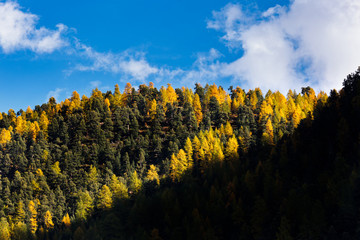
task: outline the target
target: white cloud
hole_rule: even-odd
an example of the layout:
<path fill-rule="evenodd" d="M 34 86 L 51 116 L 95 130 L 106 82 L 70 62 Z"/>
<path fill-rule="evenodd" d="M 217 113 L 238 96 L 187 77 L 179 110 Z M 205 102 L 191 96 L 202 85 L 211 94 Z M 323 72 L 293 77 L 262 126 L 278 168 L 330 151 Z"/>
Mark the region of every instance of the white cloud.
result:
<path fill-rule="evenodd" d="M 223 56 L 218 50 L 211 48 L 208 53 L 198 53 L 197 58 L 190 69 L 186 71 L 183 71 L 181 76 L 177 76 L 181 79 L 182 84 L 190 86 L 196 84 L 194 83 L 199 83 L 204 84 L 214 82 L 218 80 L 222 76 L 221 72 L 224 64 L 220 64 L 218 59 Z"/>
<path fill-rule="evenodd" d="M 30 13 L 22 11 L 18 3 L 10 1 L 0 2 L 0 46 L 4 53 L 10 53 L 15 51 L 28 49 L 37 53 L 50 53 L 66 45 L 68 43 L 62 37 L 62 35 L 67 28 L 64 24 L 58 24 L 56 30 L 51 30 L 44 27 L 36 28 L 38 16 Z"/>
<path fill-rule="evenodd" d="M 90 83 L 91 89 L 97 88 L 103 83 L 100 81 L 91 81 Z"/>
<path fill-rule="evenodd" d="M 246 82 L 247 86 L 252 88 L 259 86 L 265 89 L 279 89 L 286 92 L 289 88 L 311 85 L 316 89 L 328 90 L 334 88 L 340 88 L 343 79 L 350 73 L 356 70 L 360 63 L 359 59 L 360 51 L 360 0 L 319 0 L 315 1 L 305 0 L 293 0 L 288 8 L 277 6 L 270 8 L 254 17 L 245 14 L 240 5 L 228 4 L 218 12 L 213 12 L 213 20 L 208 21 L 208 27 L 225 33 L 223 38 L 229 46 L 242 48 L 245 53 L 235 61 L 224 65 L 222 73 L 226 76 L 231 76 L 235 79 Z"/>
<path fill-rule="evenodd" d="M 75 67 L 74 70 L 83 71 L 102 71 L 107 72 L 124 74 L 132 77 L 133 79 L 143 81 L 151 75 L 159 72 L 158 68 L 150 65 L 145 59 L 144 53 L 138 52 L 131 53 L 127 51 L 120 53 L 116 54 L 110 53 L 102 53 L 96 51 L 90 47 L 80 43 L 77 40 L 76 48 L 79 54 L 86 58 L 90 62 L 87 64 L 80 64 Z"/>
<path fill-rule="evenodd" d="M 151 74 L 157 73 L 158 69 L 154 67 L 151 67 L 148 62 L 144 59 L 142 59 L 136 60 L 131 58 L 127 61 L 119 61 L 119 67 L 123 72 L 128 74 L 139 80 L 143 80 L 149 76 Z"/>
<path fill-rule="evenodd" d="M 207 20 L 207 28 L 223 31 L 226 33 L 222 38 L 226 42 L 229 47 L 239 47 L 239 42 L 233 40 L 239 38 L 239 31 L 245 29 L 248 22 L 250 21 L 251 17 L 246 15 L 239 4 L 235 4 L 229 3 L 223 8 L 219 11 L 212 11 L 213 20 Z"/>
<path fill-rule="evenodd" d="M 56 100 L 57 102 L 59 99 L 60 94 L 66 90 L 67 89 L 61 88 L 56 88 L 55 90 L 49 91 L 48 95 L 47 93 L 47 97 L 46 102 L 49 98 L 54 97 Z"/>

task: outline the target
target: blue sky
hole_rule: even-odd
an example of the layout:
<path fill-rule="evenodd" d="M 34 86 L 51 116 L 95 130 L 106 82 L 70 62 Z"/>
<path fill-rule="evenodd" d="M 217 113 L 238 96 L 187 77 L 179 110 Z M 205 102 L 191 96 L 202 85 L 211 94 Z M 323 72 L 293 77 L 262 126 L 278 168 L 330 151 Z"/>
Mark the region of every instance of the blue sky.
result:
<path fill-rule="evenodd" d="M 89 95 L 95 86 L 103 91 L 112 90 L 117 82 L 122 88 L 128 81 L 134 86 L 152 81 L 158 87 L 170 83 L 175 87 L 187 86 L 192 88 L 196 82 L 222 85 L 225 89 L 232 85 L 247 88 L 261 87 L 263 91 L 272 90 L 279 90 L 285 93 L 289 88 L 298 90 L 303 86 L 310 85 L 316 89 L 328 91 L 333 88 L 340 88 L 344 77 L 357 69 L 360 46 L 360 3 L 356 0 L 325 0 L 311 1 L 307 0 L 277 1 L 270 0 L 254 1 L 191 1 L 187 0 L 161 1 L 145 1 L 141 0 L 127 1 L 107 0 L 105 4 L 98 1 L 68 1 L 18 0 L 20 1 L 0 1 L 0 112 L 6 112 L 11 108 L 16 111 L 44 103 L 53 95 L 59 102 L 70 96 L 74 89 L 81 94 Z"/>

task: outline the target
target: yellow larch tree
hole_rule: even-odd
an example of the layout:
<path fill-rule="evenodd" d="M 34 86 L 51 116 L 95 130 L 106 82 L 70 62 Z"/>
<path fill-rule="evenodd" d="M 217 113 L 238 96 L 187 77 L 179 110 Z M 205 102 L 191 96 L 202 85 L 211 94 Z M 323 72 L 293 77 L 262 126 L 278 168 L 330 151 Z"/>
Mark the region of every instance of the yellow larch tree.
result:
<path fill-rule="evenodd" d="M 3 128 L 0 133 L 0 144 L 4 145 L 4 144 L 8 143 L 11 139 L 11 131 L 4 128 Z"/>
<path fill-rule="evenodd" d="M 198 126 L 199 125 L 203 118 L 203 116 L 201 104 L 200 99 L 198 94 L 195 94 L 194 100 L 193 102 L 193 106 Z"/>
<path fill-rule="evenodd" d="M 54 226 L 53 220 L 52 219 L 52 215 L 50 211 L 49 210 L 47 211 L 46 212 L 44 216 L 44 220 L 45 228 L 48 230 L 53 228 Z"/>
<path fill-rule="evenodd" d="M 32 120 L 33 118 L 33 111 L 30 106 L 28 106 L 26 112 L 26 119 Z"/>
<path fill-rule="evenodd" d="M 117 199 L 128 198 L 128 189 L 125 183 L 119 180 L 119 179 L 114 173 L 111 178 L 111 183 L 110 181 L 109 187 L 111 191 L 113 194 L 113 198 Z"/>
<path fill-rule="evenodd" d="M 295 104 L 292 98 L 289 98 L 288 102 L 287 100 L 287 109 L 286 114 L 287 112 L 287 117 L 288 121 L 293 121 L 295 128 L 299 124 L 301 119 L 302 119 L 302 112 L 299 106 Z"/>
<path fill-rule="evenodd" d="M 154 98 L 151 102 L 150 108 L 148 113 L 152 121 L 153 120 L 154 120 L 156 116 L 157 110 L 157 103 L 155 99 Z"/>
<path fill-rule="evenodd" d="M 168 87 L 166 89 L 163 87 L 161 87 L 160 92 L 161 95 L 161 99 L 162 105 L 165 111 L 168 109 L 166 107 L 167 103 L 171 103 L 172 105 L 176 100 L 177 102 L 177 95 L 175 91 L 171 85 L 172 84 L 168 84 Z"/>
<path fill-rule="evenodd" d="M 107 97 L 104 101 L 106 107 L 106 111 L 109 112 L 110 112 L 110 102 L 108 98 Z"/>
<path fill-rule="evenodd" d="M 207 138 L 204 137 L 202 141 L 201 142 L 201 148 L 199 151 L 199 165 L 202 172 L 202 173 L 204 172 L 206 168 L 208 168 L 210 161 L 211 161 L 213 152 L 212 151 L 208 142 Z"/>
<path fill-rule="evenodd" d="M 180 178 L 187 169 L 188 167 L 187 159 L 186 154 L 184 150 L 180 149 L 177 155 L 173 154 L 171 158 L 170 167 L 170 177 L 171 177 L 173 181 L 177 180 L 181 179 Z"/>
<path fill-rule="evenodd" d="M 101 189 L 98 194 L 97 199 L 97 205 L 96 205 L 98 209 L 109 209 L 112 205 L 112 194 L 108 186 L 107 185 L 103 185 Z"/>
<path fill-rule="evenodd" d="M 15 214 L 14 219 L 15 223 L 20 222 L 24 222 L 26 215 L 24 208 L 24 205 L 22 201 L 20 200 L 17 205 L 15 210 Z"/>
<path fill-rule="evenodd" d="M 17 118 L 14 110 L 13 109 L 9 109 L 8 111 L 8 115 L 10 119 L 11 123 L 17 124 L 16 123 Z"/>
<path fill-rule="evenodd" d="M 220 105 L 225 102 L 226 96 L 227 94 L 225 90 L 220 86 L 218 88 L 218 94 L 217 98 Z"/>
<path fill-rule="evenodd" d="M 181 172 L 181 174 L 186 170 L 189 168 L 189 163 L 186 152 L 182 149 L 180 149 L 177 155 L 177 158 L 179 162 L 179 169 Z"/>
<path fill-rule="evenodd" d="M 9 224 L 5 217 L 2 217 L 0 221 L 0 239 L 5 240 L 9 240 L 11 239 L 10 228 Z"/>
<path fill-rule="evenodd" d="M 71 221 L 68 213 L 66 213 L 64 217 L 62 219 L 61 223 L 65 225 L 66 227 L 70 227 L 71 223 Z"/>
<path fill-rule="evenodd" d="M 27 131 L 27 125 L 26 121 L 23 116 L 18 116 L 16 119 L 16 125 L 15 129 L 16 133 L 18 133 L 22 135 L 26 133 Z"/>
<path fill-rule="evenodd" d="M 40 130 L 40 129 L 39 125 L 37 121 L 36 121 L 32 123 L 28 122 L 29 126 L 29 131 L 28 129 L 29 135 L 35 142 L 37 135 L 38 137 L 38 134 Z"/>
<path fill-rule="evenodd" d="M 126 84 L 124 90 L 124 94 L 129 95 L 132 93 L 132 86 L 129 82 L 127 83 Z"/>
<path fill-rule="evenodd" d="M 115 107 L 116 106 L 121 106 L 122 102 L 121 104 L 122 95 L 119 89 L 119 85 L 117 83 L 115 86 L 114 97 L 113 99 Z"/>
<path fill-rule="evenodd" d="M 232 97 L 231 108 L 233 112 L 237 113 L 238 110 L 240 106 L 245 104 L 246 95 L 243 89 L 237 86 L 235 90 L 232 90 Z"/>
<path fill-rule="evenodd" d="M 178 179 L 179 175 L 178 172 L 178 168 L 179 162 L 175 154 L 173 153 L 171 157 L 170 164 L 170 174 L 169 174 L 171 179 L 174 181 L 177 179 Z"/>
<path fill-rule="evenodd" d="M 233 112 L 237 112 L 240 106 L 241 105 L 239 101 L 235 98 L 236 99 L 233 99 L 231 106 L 232 113 Z"/>
<path fill-rule="evenodd" d="M 261 105 L 259 116 L 259 123 L 260 123 L 265 120 L 272 115 L 273 115 L 273 109 L 270 103 L 269 104 L 269 100 L 264 100 Z"/>
<path fill-rule="evenodd" d="M 103 96 L 101 91 L 96 87 L 93 91 L 92 89 L 92 93 L 91 98 L 96 98 L 103 99 Z"/>
<path fill-rule="evenodd" d="M 270 119 L 268 119 L 266 123 L 265 128 L 262 135 L 262 141 L 268 144 L 273 145 L 274 143 L 274 136 L 272 123 Z"/>
<path fill-rule="evenodd" d="M 189 137 L 186 140 L 184 148 L 186 154 L 187 162 L 187 168 L 192 168 L 193 164 L 193 150 L 192 143 Z"/>
<path fill-rule="evenodd" d="M 132 89 L 133 89 L 131 84 L 130 83 L 126 83 L 123 93 L 121 97 L 121 106 L 126 106 L 127 104 L 128 98 L 131 94 L 132 93 Z"/>
<path fill-rule="evenodd" d="M 237 140 L 235 136 L 234 135 L 227 141 L 225 149 L 225 156 L 230 160 L 235 160 L 239 158 L 238 151 L 238 149 L 239 145 Z"/>
<path fill-rule="evenodd" d="M 233 134 L 233 129 L 229 121 L 227 121 L 227 122 L 224 129 L 224 133 L 226 137 L 231 137 Z"/>
<path fill-rule="evenodd" d="M 86 219 L 92 212 L 94 207 L 93 200 L 88 191 L 82 191 L 77 194 L 78 198 L 77 203 L 77 207 L 75 213 L 76 218 L 80 220 L 86 220 Z"/>
<path fill-rule="evenodd" d="M 89 98 L 85 95 L 83 95 L 81 99 L 81 106 L 83 109 L 88 102 L 89 102 Z"/>
<path fill-rule="evenodd" d="M 29 227 L 32 234 L 36 234 L 35 233 L 38 227 L 37 218 L 37 212 L 35 202 L 31 200 L 28 205 L 28 209 L 30 214 Z"/>
<path fill-rule="evenodd" d="M 167 84 L 168 86 L 166 90 L 167 94 L 167 101 L 172 104 L 176 101 L 177 101 L 177 95 L 174 89 L 171 85 L 172 84 Z"/>
<path fill-rule="evenodd" d="M 148 172 L 147 170 L 146 180 L 149 181 L 155 181 L 158 186 L 160 183 L 160 181 L 157 169 L 155 165 L 151 164 L 149 167 Z"/>
<path fill-rule="evenodd" d="M 214 141 L 213 151 L 212 160 L 214 161 L 218 161 L 222 162 L 223 161 L 225 156 L 224 155 L 222 150 L 221 143 L 219 138 L 216 138 L 215 143 Z"/>
<path fill-rule="evenodd" d="M 213 97 L 217 98 L 218 102 L 219 100 L 219 95 L 218 88 L 216 84 L 212 84 L 214 85 L 210 85 L 205 95 L 207 102 L 209 102 L 212 96 Z"/>
<path fill-rule="evenodd" d="M 56 175 L 57 175 L 61 174 L 61 170 L 59 165 L 59 161 L 56 161 L 51 167 L 51 168 Z"/>
<path fill-rule="evenodd" d="M 41 130 L 45 133 L 47 133 L 48 130 L 49 120 L 45 111 L 42 111 L 41 115 L 40 116 L 39 125 Z"/>
<path fill-rule="evenodd" d="M 250 89 L 251 93 L 250 91 L 250 96 L 248 96 L 249 98 L 249 102 L 252 110 L 256 109 L 258 101 L 258 99 L 257 95 L 255 91 L 251 91 Z"/>
<path fill-rule="evenodd" d="M 136 193 L 140 190 L 142 186 L 142 182 L 138 175 L 137 171 L 135 171 L 131 173 L 129 180 L 129 189 L 130 189 L 135 193 Z"/>
<path fill-rule="evenodd" d="M 81 107 L 81 101 L 80 96 L 75 90 L 72 94 L 71 101 L 69 108 L 70 112 L 73 112 L 73 110 Z"/>

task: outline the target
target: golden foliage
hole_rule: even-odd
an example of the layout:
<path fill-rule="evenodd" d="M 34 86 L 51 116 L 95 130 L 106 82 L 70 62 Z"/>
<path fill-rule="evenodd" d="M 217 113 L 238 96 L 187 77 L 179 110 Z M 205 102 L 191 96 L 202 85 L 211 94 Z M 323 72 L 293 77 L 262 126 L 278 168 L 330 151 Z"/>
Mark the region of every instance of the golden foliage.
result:
<path fill-rule="evenodd" d="M 105 185 L 104 184 L 98 194 L 97 199 L 97 208 L 100 209 L 107 209 L 111 207 L 112 205 L 112 194 L 108 186 Z"/>
<path fill-rule="evenodd" d="M 155 165 L 151 164 L 147 172 L 146 179 L 146 180 L 151 181 L 155 181 L 159 186 L 160 182 L 159 177 L 157 169 Z"/>
<path fill-rule="evenodd" d="M 47 211 L 46 212 L 44 216 L 44 220 L 45 228 L 47 229 L 51 229 L 55 226 L 54 225 L 52 218 L 52 215 L 50 211 L 49 210 Z"/>
<path fill-rule="evenodd" d="M 203 118 L 203 116 L 201 104 L 200 99 L 198 94 L 195 94 L 195 97 L 193 102 L 193 106 L 198 126 L 199 125 Z"/>
<path fill-rule="evenodd" d="M 68 213 L 65 213 L 67 214 L 63 217 L 61 222 L 67 227 L 70 227 L 71 223 L 71 221 Z"/>
<path fill-rule="evenodd" d="M 8 143 L 11 139 L 11 131 L 9 130 L 5 130 L 7 129 L 3 128 L 0 133 L 0 144 L 4 145 L 4 144 Z"/>
<path fill-rule="evenodd" d="M 37 218 L 37 213 L 36 206 L 34 202 L 35 201 L 30 201 L 28 205 L 28 209 L 30 214 L 29 225 L 30 230 L 32 234 L 36 234 L 35 233 L 38 227 Z"/>

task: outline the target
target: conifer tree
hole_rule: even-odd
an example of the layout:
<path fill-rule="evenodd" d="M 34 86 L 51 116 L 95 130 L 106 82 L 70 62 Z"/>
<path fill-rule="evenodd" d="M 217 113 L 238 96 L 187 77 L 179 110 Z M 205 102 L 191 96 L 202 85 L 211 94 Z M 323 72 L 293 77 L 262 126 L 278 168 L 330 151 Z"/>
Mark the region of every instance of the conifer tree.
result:
<path fill-rule="evenodd" d="M 160 182 L 159 175 L 158 176 L 158 171 L 155 166 L 156 165 L 151 164 L 149 167 L 148 172 L 147 170 L 146 180 L 149 181 L 155 181 L 159 186 Z"/>
<path fill-rule="evenodd" d="M 187 168 L 191 168 L 193 165 L 193 150 L 192 143 L 189 137 L 186 140 L 184 148 L 186 154 L 187 162 Z"/>
<path fill-rule="evenodd" d="M 11 131 L 9 130 L 5 130 L 7 129 L 3 128 L 0 133 L 0 144 L 4 145 L 4 144 L 8 143 L 11 139 Z"/>
<path fill-rule="evenodd" d="M 108 186 L 105 185 L 104 184 L 98 194 L 97 199 L 97 203 L 96 205 L 98 209 L 107 209 L 111 207 L 112 205 L 112 194 Z"/>
<path fill-rule="evenodd" d="M 151 102 L 151 105 L 149 111 L 149 115 L 151 120 L 154 120 L 156 118 L 157 108 L 157 103 L 155 99 L 154 98 Z"/>
<path fill-rule="evenodd" d="M 28 205 L 29 212 L 30 214 L 29 223 L 29 227 L 32 234 L 36 234 L 35 233 L 38 227 L 37 218 L 37 213 L 36 206 L 34 202 L 35 201 L 30 201 Z"/>
<path fill-rule="evenodd" d="M 63 217 L 61 221 L 63 225 L 64 224 L 66 227 L 70 227 L 71 223 L 71 221 L 68 213 L 66 213 L 64 217 Z"/>
<path fill-rule="evenodd" d="M 19 222 L 24 222 L 26 216 L 24 208 L 24 205 L 22 200 L 19 200 L 19 201 L 16 207 L 15 211 L 15 215 L 14 219 L 16 223 Z"/>
<path fill-rule="evenodd" d="M 270 119 L 268 119 L 266 123 L 265 128 L 263 132 L 262 137 L 263 142 L 264 142 L 271 145 L 274 144 L 274 136 L 272 123 Z"/>
<path fill-rule="evenodd" d="M 193 106 L 198 126 L 199 125 L 203 118 L 203 116 L 201 104 L 200 99 L 198 94 L 195 94 L 195 97 L 193 102 Z"/>
<path fill-rule="evenodd" d="M 113 197 L 118 199 L 127 198 L 128 196 L 128 189 L 122 180 L 121 182 L 118 177 L 117 178 L 115 174 L 113 174 L 111 178 L 111 181 L 109 186 L 112 193 L 113 193 Z"/>
<path fill-rule="evenodd" d="M 12 239 L 17 240 L 29 239 L 28 233 L 28 229 L 27 225 L 23 222 L 18 222 L 14 224 L 12 235 Z M 0 237 L 0 239 L 3 239 L 1 236 Z"/>
<path fill-rule="evenodd" d="M 11 239 L 9 223 L 8 222 L 6 219 L 7 218 L 2 217 L 0 221 L 0 239 L 5 240 L 9 240 Z"/>
<path fill-rule="evenodd" d="M 174 153 L 173 153 L 171 157 L 170 164 L 170 176 L 173 181 L 174 181 L 179 178 L 179 170 L 178 172 L 179 161 Z"/>
<path fill-rule="evenodd" d="M 234 132 L 233 134 L 233 129 L 229 121 L 228 120 L 225 126 L 224 131 L 224 132 L 226 136 L 226 137 L 230 137 L 233 136 Z"/>
<path fill-rule="evenodd" d="M 216 138 L 214 142 L 213 149 L 212 160 L 214 161 L 218 161 L 222 162 L 223 161 L 225 157 L 222 150 L 220 139 Z"/>
<path fill-rule="evenodd" d="M 225 156 L 230 160 L 237 160 L 239 157 L 238 152 L 238 148 L 239 146 L 238 141 L 237 141 L 235 136 L 233 136 L 227 141 L 225 149 Z"/>
<path fill-rule="evenodd" d="M 52 215 L 50 211 L 49 210 L 47 211 L 46 212 L 44 216 L 44 220 L 45 228 L 47 229 L 51 229 L 55 226 L 54 225 L 52 218 Z"/>
<path fill-rule="evenodd" d="M 134 170 L 130 176 L 129 181 L 129 189 L 135 193 L 136 193 L 140 190 L 142 186 L 142 182 L 141 180 L 138 176 L 137 172 L 135 171 Z"/>
<path fill-rule="evenodd" d="M 91 214 L 94 207 L 93 202 L 93 200 L 88 191 L 84 191 L 86 192 L 79 192 L 78 194 L 77 207 L 75 213 L 76 218 L 80 220 L 86 220 L 89 215 Z"/>
<path fill-rule="evenodd" d="M 172 104 L 176 101 L 177 101 L 177 95 L 175 91 L 172 87 L 171 84 L 168 84 L 168 86 L 166 90 L 166 102 L 168 102 Z"/>

